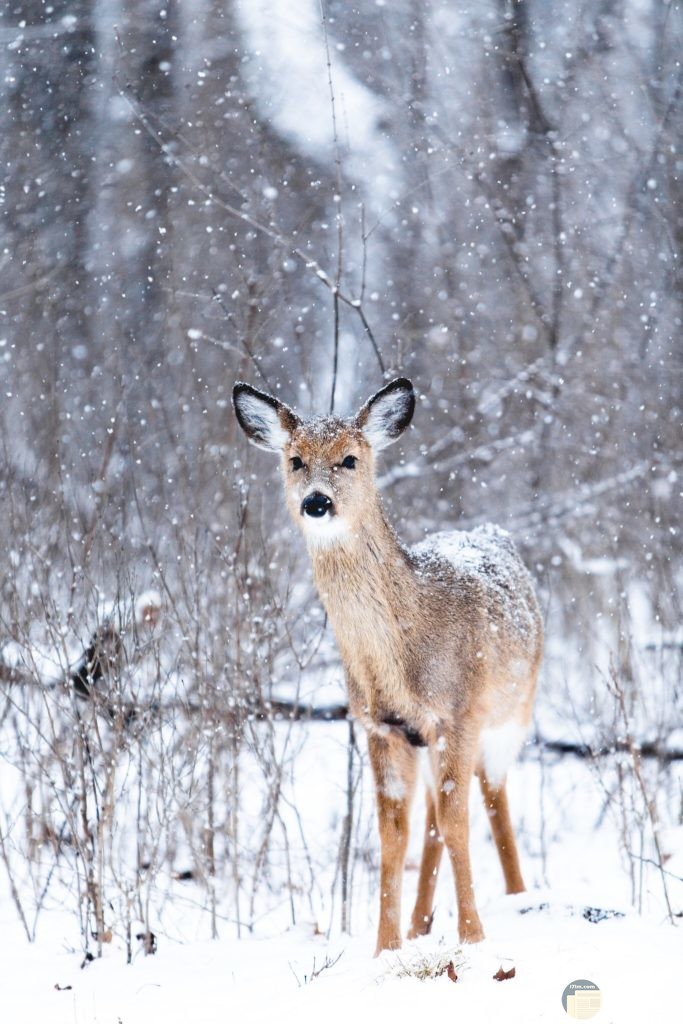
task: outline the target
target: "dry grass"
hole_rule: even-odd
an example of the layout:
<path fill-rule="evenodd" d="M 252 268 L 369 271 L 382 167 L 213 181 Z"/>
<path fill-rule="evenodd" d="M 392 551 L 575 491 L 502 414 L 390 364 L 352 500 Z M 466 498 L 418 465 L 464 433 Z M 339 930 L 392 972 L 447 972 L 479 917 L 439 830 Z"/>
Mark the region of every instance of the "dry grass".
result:
<path fill-rule="evenodd" d="M 402 952 L 396 955 L 394 960 L 387 970 L 387 976 L 399 978 L 413 978 L 423 981 L 431 980 L 446 974 L 454 981 L 460 976 L 466 964 L 466 958 L 460 946 L 455 948 L 450 947 L 427 952 L 419 951 L 407 956 Z"/>

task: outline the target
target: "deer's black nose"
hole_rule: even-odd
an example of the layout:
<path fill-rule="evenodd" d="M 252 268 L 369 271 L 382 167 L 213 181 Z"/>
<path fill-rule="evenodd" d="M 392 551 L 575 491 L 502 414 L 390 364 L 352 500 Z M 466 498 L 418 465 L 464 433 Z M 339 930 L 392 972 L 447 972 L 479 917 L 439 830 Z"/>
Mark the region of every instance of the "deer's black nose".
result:
<path fill-rule="evenodd" d="M 306 497 L 302 502 L 301 513 L 314 518 L 319 518 L 332 511 L 333 507 L 333 502 L 328 496 L 320 492 L 313 492 Z"/>

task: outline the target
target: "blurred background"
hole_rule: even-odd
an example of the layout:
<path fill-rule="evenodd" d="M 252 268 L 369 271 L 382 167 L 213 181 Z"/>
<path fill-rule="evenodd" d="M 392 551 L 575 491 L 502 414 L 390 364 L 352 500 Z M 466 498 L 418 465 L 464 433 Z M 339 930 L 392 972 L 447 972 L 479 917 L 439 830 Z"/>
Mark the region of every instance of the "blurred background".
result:
<path fill-rule="evenodd" d="M 258 886 L 276 886 L 267 870 L 299 848 L 280 805 L 284 766 L 297 779 L 295 751 L 319 725 L 291 721 L 305 710 L 344 700 L 340 665 L 312 586 L 303 546 L 286 519 L 275 459 L 246 445 L 230 407 L 232 384 L 244 378 L 304 412 L 349 414 L 393 374 L 410 375 L 420 396 L 413 427 L 380 463 L 380 483 L 394 525 L 407 543 L 429 531 L 495 521 L 511 530 L 539 586 L 549 641 L 531 757 L 564 744 L 582 759 L 619 748 L 604 804 L 621 799 L 619 830 L 634 900 L 643 893 L 642 850 L 662 868 L 659 831 L 682 825 L 683 791 L 675 766 L 683 755 L 681 581 L 681 108 L 683 16 L 679 2 L 660 0 L 391 0 L 238 0 L 10 0 L 0 15 L 0 203 L 1 536 L 5 553 L 0 601 L 6 763 L 18 774 L 2 796 L 6 861 L 23 865 L 36 903 L 55 861 L 75 853 L 85 896 L 85 947 L 106 932 L 104 889 L 115 887 L 121 921 L 151 914 L 130 895 L 178 866 L 178 843 L 215 916 L 221 899 L 249 905 L 253 924 Z M 364 755 L 341 723 L 338 814 L 329 827 L 340 843 L 341 875 L 368 854 L 355 826 Z M 115 828 L 117 801 L 138 786 L 137 824 L 114 857 L 101 828 Z M 74 676 L 93 636 L 96 648 L 79 697 Z M 638 778 L 642 743 L 650 750 L 648 790 Z M 628 852 L 635 834 L 640 836 L 639 875 Z M 244 897 L 243 858 L 255 877 Z"/>

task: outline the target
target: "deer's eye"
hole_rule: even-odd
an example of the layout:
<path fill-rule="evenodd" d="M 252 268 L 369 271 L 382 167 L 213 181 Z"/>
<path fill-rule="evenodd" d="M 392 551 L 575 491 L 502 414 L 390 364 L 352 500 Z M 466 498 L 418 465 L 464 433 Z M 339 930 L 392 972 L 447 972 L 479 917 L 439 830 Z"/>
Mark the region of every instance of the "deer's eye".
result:
<path fill-rule="evenodd" d="M 291 467 L 293 471 L 297 471 L 304 468 L 304 464 L 300 457 L 294 455 L 290 460 Z"/>
<path fill-rule="evenodd" d="M 347 455 L 342 461 L 341 466 L 346 469 L 354 469 L 356 465 L 357 460 L 355 456 L 351 455 Z"/>

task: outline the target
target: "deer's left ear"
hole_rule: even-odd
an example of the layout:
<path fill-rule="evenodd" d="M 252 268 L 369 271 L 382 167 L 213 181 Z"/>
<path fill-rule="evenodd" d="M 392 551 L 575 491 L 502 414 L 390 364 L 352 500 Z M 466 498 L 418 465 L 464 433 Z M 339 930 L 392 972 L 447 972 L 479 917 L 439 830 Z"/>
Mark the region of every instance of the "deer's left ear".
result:
<path fill-rule="evenodd" d="M 380 450 L 397 440 L 411 422 L 415 406 L 415 393 L 411 382 L 405 378 L 398 378 L 388 384 L 369 399 L 357 414 L 356 421 L 373 449 Z"/>
<path fill-rule="evenodd" d="M 299 420 L 289 407 L 272 396 L 242 382 L 237 382 L 233 389 L 233 403 L 239 424 L 251 442 L 263 449 L 276 452 L 282 451 L 289 440 L 291 434 L 299 424 Z"/>

